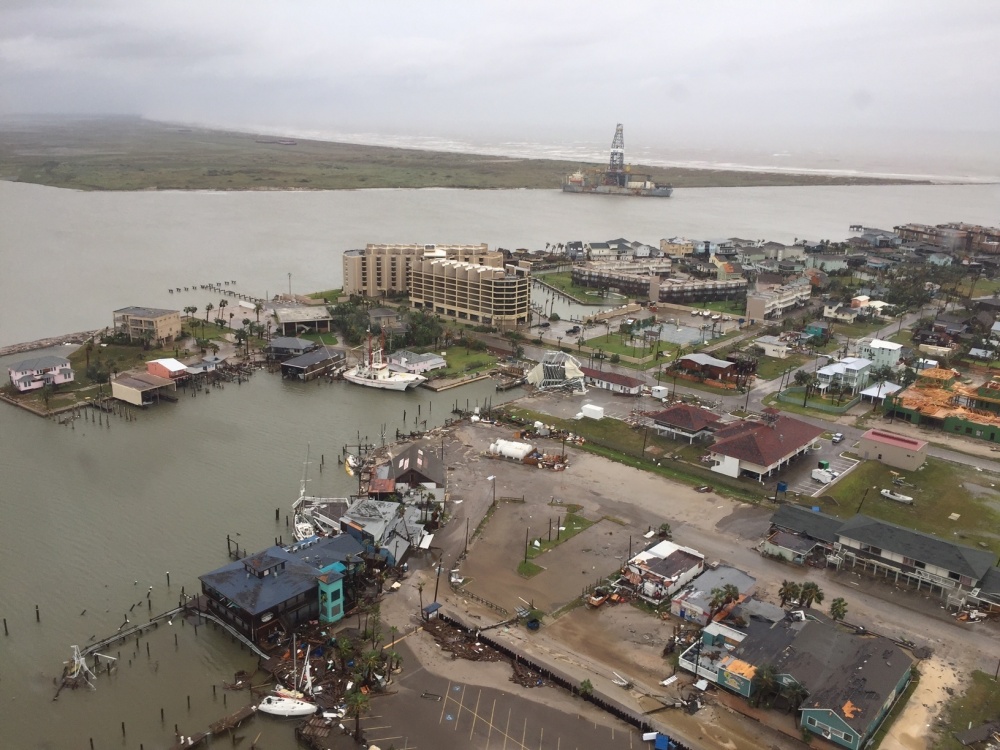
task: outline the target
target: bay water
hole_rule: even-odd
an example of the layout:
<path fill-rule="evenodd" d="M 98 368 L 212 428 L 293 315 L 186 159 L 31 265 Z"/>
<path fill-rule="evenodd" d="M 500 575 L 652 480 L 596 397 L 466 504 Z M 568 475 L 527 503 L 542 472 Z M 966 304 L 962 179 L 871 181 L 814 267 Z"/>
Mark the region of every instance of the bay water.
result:
<path fill-rule="evenodd" d="M 249 381 L 140 412 L 136 422 L 78 420 L 66 427 L 5 405 L 0 408 L 0 616 L 7 620 L 8 636 L 0 635 L 0 745 L 13 748 L 89 748 L 163 748 L 172 744 L 174 724 L 193 732 L 236 708 L 237 697 L 210 688 L 256 660 L 221 632 L 174 623 L 109 651 L 120 658 L 117 674 L 98 677 L 98 691 L 64 691 L 55 703 L 53 682 L 73 646 L 110 634 L 129 616 L 133 623 L 175 605 L 181 593 L 198 590 L 197 576 L 225 563 L 227 534 L 254 551 L 290 535 L 284 517 L 296 496 L 308 446 L 312 495 L 346 495 L 355 484 L 335 463 L 344 444 L 412 429 L 417 410 L 429 427 L 443 422 L 453 407 L 518 396 L 494 393 L 490 380 L 434 395 L 427 391 L 386 395 L 340 383 L 294 383 L 260 372 Z M 543 249 L 546 243 L 626 237 L 652 243 L 669 236 L 841 239 L 852 223 L 889 227 L 907 221 L 997 223 L 1000 189 L 993 185 L 832 188 L 758 188 L 678 191 L 671 200 L 635 200 L 565 195 L 556 191 L 408 191 L 204 193 L 86 193 L 0 182 L 0 345 L 111 325 L 112 310 L 131 304 L 172 308 L 219 302 L 219 295 L 191 288 L 230 279 L 237 290 L 259 297 L 340 287 L 342 251 L 371 242 L 487 242 L 492 247 Z M 264 732 L 263 746 L 280 750 L 296 746 L 289 727 L 257 720 L 248 733 Z M 17 358 L 0 358 L 0 371 Z"/>

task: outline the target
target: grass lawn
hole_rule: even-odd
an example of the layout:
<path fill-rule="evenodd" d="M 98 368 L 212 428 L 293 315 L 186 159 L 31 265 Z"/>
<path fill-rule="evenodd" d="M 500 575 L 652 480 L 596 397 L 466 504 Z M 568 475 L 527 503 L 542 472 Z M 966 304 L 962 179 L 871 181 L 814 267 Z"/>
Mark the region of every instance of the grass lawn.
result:
<path fill-rule="evenodd" d="M 758 358 L 757 378 L 760 380 L 771 380 L 779 378 L 787 369 L 794 369 L 806 363 L 810 358 L 803 354 L 792 354 L 783 359 L 767 356 L 762 356 Z"/>
<path fill-rule="evenodd" d="M 619 420 L 607 418 L 600 420 L 568 420 L 522 408 L 503 408 L 506 413 L 531 423 L 538 421 L 582 436 L 586 441 L 580 449 L 693 486 L 712 485 L 718 492 L 744 501 L 758 502 L 765 496 L 758 483 L 732 479 L 711 471 L 696 461 L 705 450 L 699 447 L 657 436 L 652 430 L 634 429 Z M 693 462 L 669 459 L 669 455 L 676 455 Z M 645 456 L 642 449 L 645 441 Z"/>
<path fill-rule="evenodd" d="M 331 304 L 336 302 L 339 297 L 343 295 L 343 289 L 330 289 L 332 290 L 319 291 L 311 293 L 307 296 L 313 299 L 321 300 L 325 300 Z"/>
<path fill-rule="evenodd" d="M 522 560 L 517 567 L 518 574 L 525 578 L 530 578 L 544 570 L 544 568 L 530 561 L 531 560 L 526 561 Z"/>
<path fill-rule="evenodd" d="M 732 300 L 710 301 L 692 304 L 691 307 L 695 308 L 712 310 L 724 314 L 728 314 L 737 317 L 745 317 L 746 305 L 745 300 Z"/>
<path fill-rule="evenodd" d="M 1000 538 L 989 531 L 1000 525 L 1000 493 L 990 488 L 999 478 L 984 472 L 978 472 L 930 457 L 922 468 L 913 472 L 898 472 L 899 477 L 916 487 L 894 487 L 890 468 L 876 461 L 866 461 L 832 486 L 830 494 L 836 502 L 821 498 L 822 511 L 843 518 L 849 518 L 855 514 L 864 497 L 861 513 L 972 547 L 985 547 L 1000 555 Z M 915 502 L 908 506 L 883 497 L 878 493 L 885 487 L 913 497 Z M 976 484 L 977 491 L 973 492 L 964 485 Z M 956 513 L 960 516 L 956 521 L 949 520 L 949 516 Z"/>
<path fill-rule="evenodd" d="M 852 339 L 862 338 L 888 325 L 890 321 L 883 321 L 880 319 L 874 321 L 858 322 L 848 324 L 841 322 L 837 322 L 833 323 L 833 331 L 836 335 L 848 337 Z"/>
<path fill-rule="evenodd" d="M 302 332 L 297 335 L 297 338 L 308 340 L 326 346 L 332 346 L 337 344 L 338 342 L 337 336 L 331 332 L 324 333 L 308 332 Z"/>
<path fill-rule="evenodd" d="M 595 350 L 600 349 L 609 355 L 615 353 L 622 355 L 639 358 L 652 356 L 653 351 L 648 345 L 643 347 L 643 338 L 641 334 L 636 336 L 634 346 L 629 338 L 612 331 L 610 335 L 606 334 L 586 340 L 583 345 Z M 678 349 L 677 345 L 666 342 L 660 342 L 660 351 L 672 352 Z M 563 344 L 568 348 L 575 350 L 576 339 L 572 337 L 563 338 Z M 578 358 L 588 356 L 581 353 Z M 546 340 L 552 337 L 546 336 Z"/>
<path fill-rule="evenodd" d="M 997 707 L 1000 703 L 1000 682 L 994 681 L 993 677 L 981 671 L 974 671 L 972 675 L 972 681 L 964 694 L 952 696 L 941 715 L 947 723 L 947 727 L 936 739 L 933 746 L 934 750 L 960 750 L 964 747 L 953 737 L 952 732 L 966 730 L 970 724 L 975 727 L 985 722 L 997 718 Z"/>
<path fill-rule="evenodd" d="M 547 536 L 531 538 L 528 548 L 527 555 L 529 562 L 533 559 L 567 541 L 574 536 L 592 526 L 595 522 L 587 519 L 573 512 L 567 512 L 561 520 L 562 531 L 557 529 L 553 531 L 553 537 L 550 541 Z"/>
<path fill-rule="evenodd" d="M 571 296 L 578 298 L 582 303 L 598 305 L 603 304 L 603 300 L 599 297 L 594 296 L 588 297 L 586 292 L 595 290 L 583 286 L 575 285 L 572 280 L 572 276 L 571 272 L 554 272 L 540 274 L 535 278 Z"/>
<path fill-rule="evenodd" d="M 496 357 L 488 352 L 484 351 L 467 350 L 462 346 L 453 346 L 447 349 L 442 349 L 437 353 L 444 353 L 447 364 L 447 369 L 433 371 L 434 377 L 452 377 L 465 374 L 480 372 L 492 369 L 496 364 Z"/>

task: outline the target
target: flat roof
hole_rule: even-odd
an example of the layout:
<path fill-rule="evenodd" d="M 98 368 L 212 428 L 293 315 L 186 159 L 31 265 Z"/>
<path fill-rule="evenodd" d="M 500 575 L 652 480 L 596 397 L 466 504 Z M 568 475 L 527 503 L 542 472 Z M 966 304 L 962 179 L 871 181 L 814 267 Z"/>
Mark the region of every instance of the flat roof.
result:
<path fill-rule="evenodd" d="M 319 363 L 330 360 L 330 361 L 344 359 L 344 354 L 340 351 L 324 346 L 305 353 L 288 360 L 281 364 L 283 368 L 300 368 L 304 369 Z"/>
<path fill-rule="evenodd" d="M 140 391 L 153 390 L 160 387 L 169 386 L 176 387 L 176 381 L 147 373 L 125 373 L 116 378 L 113 382 L 120 385 Z"/>
<path fill-rule="evenodd" d="M 115 315 L 124 314 L 136 317 L 151 318 L 157 318 L 173 314 L 179 314 L 178 310 L 163 309 L 137 306 L 130 306 L 113 311 Z"/>
<path fill-rule="evenodd" d="M 311 307 L 282 307 L 274 309 L 274 314 L 281 323 L 312 322 L 331 320 L 333 318 L 325 306 L 313 306 Z"/>
<path fill-rule="evenodd" d="M 155 363 L 159 364 L 171 372 L 179 372 L 187 369 L 186 365 L 185 365 L 175 358 L 162 358 L 148 361 L 147 364 Z"/>
<path fill-rule="evenodd" d="M 869 439 L 878 442 L 910 450 L 921 450 L 927 446 L 929 442 L 922 440 L 908 437 L 895 433 L 873 428 L 869 430 L 862 435 L 862 439 Z"/>

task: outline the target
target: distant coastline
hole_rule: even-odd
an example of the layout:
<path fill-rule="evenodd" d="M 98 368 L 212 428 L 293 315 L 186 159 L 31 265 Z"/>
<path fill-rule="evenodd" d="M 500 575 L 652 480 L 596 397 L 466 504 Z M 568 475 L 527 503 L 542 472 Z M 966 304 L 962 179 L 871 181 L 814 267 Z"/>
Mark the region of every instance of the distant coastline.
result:
<path fill-rule="evenodd" d="M 91 118 L 87 119 L 0 120 L 0 179 L 88 191 L 179 190 L 245 191 L 250 190 L 332 190 L 440 188 L 459 189 L 559 189 L 566 173 L 598 164 L 571 160 L 516 157 L 335 142 L 193 127 L 131 118 Z M 653 166 L 636 165 L 636 169 L 649 173 L 655 182 L 681 188 L 794 186 L 896 185 L 935 184 L 932 180 L 776 171 L 752 171 L 736 166 L 732 168 Z"/>

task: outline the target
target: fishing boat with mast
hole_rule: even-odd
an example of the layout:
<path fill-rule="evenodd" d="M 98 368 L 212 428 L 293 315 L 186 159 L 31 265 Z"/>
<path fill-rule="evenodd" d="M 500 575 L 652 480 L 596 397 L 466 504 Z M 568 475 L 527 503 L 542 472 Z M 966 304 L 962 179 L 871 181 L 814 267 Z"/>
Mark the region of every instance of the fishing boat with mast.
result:
<path fill-rule="evenodd" d="M 425 377 L 411 373 L 393 371 L 383 359 L 384 343 L 384 333 L 380 334 L 377 344 L 373 342 L 371 331 L 369 329 L 367 339 L 366 352 L 363 361 L 354 367 L 350 368 L 343 373 L 344 379 L 354 384 L 388 390 L 403 391 L 417 386 L 426 381 Z"/>

